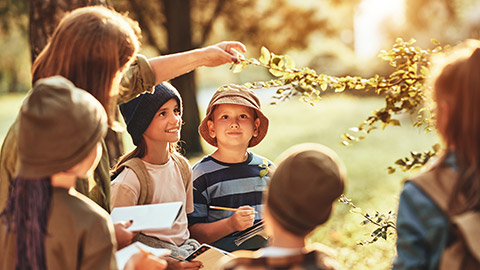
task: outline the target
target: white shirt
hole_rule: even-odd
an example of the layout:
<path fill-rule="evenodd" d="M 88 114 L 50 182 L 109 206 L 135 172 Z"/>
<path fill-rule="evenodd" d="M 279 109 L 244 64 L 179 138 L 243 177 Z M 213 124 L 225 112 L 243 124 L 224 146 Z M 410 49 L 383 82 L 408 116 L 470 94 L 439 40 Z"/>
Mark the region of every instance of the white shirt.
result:
<path fill-rule="evenodd" d="M 181 201 L 184 206 L 178 218 L 172 228 L 153 231 L 149 231 L 141 232 L 147 235 L 155 237 L 163 241 L 169 242 L 178 246 L 184 243 L 189 237 L 187 214 L 193 212 L 193 194 L 191 189 L 192 185 L 189 185 L 189 190 L 185 190 L 180 171 L 176 163 L 170 158 L 168 162 L 160 165 L 148 163 L 142 160 L 146 167 L 152 181 L 152 203 L 163 203 Z M 131 206 L 137 204 L 140 193 L 140 183 L 135 173 L 130 168 L 126 168 L 112 181 L 112 196 L 111 198 L 112 208 L 123 206 Z"/>

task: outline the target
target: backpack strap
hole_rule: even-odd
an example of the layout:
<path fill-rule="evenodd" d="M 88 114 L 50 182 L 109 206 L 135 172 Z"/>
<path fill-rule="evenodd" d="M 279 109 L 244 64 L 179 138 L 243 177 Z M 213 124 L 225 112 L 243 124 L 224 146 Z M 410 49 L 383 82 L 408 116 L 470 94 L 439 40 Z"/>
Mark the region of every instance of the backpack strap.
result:
<path fill-rule="evenodd" d="M 480 241 L 478 241 L 480 237 L 480 212 L 469 211 L 462 214 L 454 216 L 452 219 L 452 222 L 457 225 L 460 232 L 464 237 L 465 242 L 469 250 L 476 260 L 480 262 Z"/>
<path fill-rule="evenodd" d="M 440 263 L 439 269 L 463 269 L 478 269 L 478 262 L 480 262 L 480 212 L 474 211 L 469 211 L 458 214 L 454 214 L 449 210 L 448 203 L 454 185 L 458 177 L 458 173 L 449 168 L 437 166 L 415 178 L 411 180 L 436 203 L 447 216 L 451 224 L 455 225 L 449 230 L 453 230 L 454 242 L 444 250 Z M 476 261 L 468 260 L 468 252 Z M 461 204 L 467 203 L 466 200 L 459 199 Z"/>
<path fill-rule="evenodd" d="M 119 168 L 127 167 L 133 171 L 136 175 L 140 183 L 140 195 L 138 201 L 138 205 L 151 204 L 153 196 L 152 187 L 150 176 L 145 165 L 141 159 L 137 158 L 132 158 L 123 163 Z"/>
<path fill-rule="evenodd" d="M 192 174 L 188 160 L 179 153 L 178 152 L 174 152 L 171 156 L 172 156 L 173 160 L 177 165 L 180 171 L 180 172 L 185 189 L 186 190 L 192 182 L 191 180 L 192 176 Z"/>
<path fill-rule="evenodd" d="M 458 175 L 453 169 L 441 167 L 437 166 L 429 170 L 410 180 L 414 183 L 436 203 L 440 208 L 443 212 L 449 215 L 448 206 L 448 202 L 450 197 L 450 193 L 453 189 L 454 184 Z"/>

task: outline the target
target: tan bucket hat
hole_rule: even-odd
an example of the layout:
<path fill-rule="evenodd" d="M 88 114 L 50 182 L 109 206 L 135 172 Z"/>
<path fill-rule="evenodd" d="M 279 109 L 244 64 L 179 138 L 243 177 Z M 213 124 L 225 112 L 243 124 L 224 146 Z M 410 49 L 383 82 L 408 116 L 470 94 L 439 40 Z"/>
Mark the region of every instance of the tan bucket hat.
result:
<path fill-rule="evenodd" d="M 245 106 L 254 109 L 258 118 L 260 119 L 260 123 L 258 132 L 258 136 L 252 138 L 249 143 L 248 147 L 253 147 L 260 143 L 266 135 L 268 130 L 269 120 L 261 111 L 261 104 L 257 95 L 247 87 L 239 85 L 229 84 L 220 87 L 215 93 L 211 99 L 207 109 L 205 118 L 202 121 L 199 127 L 199 132 L 205 141 L 213 146 L 218 147 L 216 138 L 212 138 L 209 133 L 207 122 L 212 119 L 211 118 L 216 105 L 225 104 L 233 104 Z"/>
<path fill-rule="evenodd" d="M 97 144 L 105 137 L 107 130 L 107 116 L 105 110 L 98 100 L 85 90 L 75 87 L 73 83 L 60 76 L 55 76 L 38 80 L 24 101 L 19 114 L 18 148 L 19 164 L 17 176 L 28 178 L 42 178 L 71 168 L 87 157 Z"/>

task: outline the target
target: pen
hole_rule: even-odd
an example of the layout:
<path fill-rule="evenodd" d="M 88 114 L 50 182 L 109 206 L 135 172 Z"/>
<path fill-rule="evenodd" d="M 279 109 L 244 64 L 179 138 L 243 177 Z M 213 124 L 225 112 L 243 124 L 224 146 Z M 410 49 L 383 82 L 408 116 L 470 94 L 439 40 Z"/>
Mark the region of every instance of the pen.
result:
<path fill-rule="evenodd" d="M 226 207 L 216 206 L 209 206 L 209 208 L 217 210 L 235 211 L 239 211 L 243 209 L 233 208 Z M 255 211 L 253 212 L 257 213 L 257 211 Z"/>

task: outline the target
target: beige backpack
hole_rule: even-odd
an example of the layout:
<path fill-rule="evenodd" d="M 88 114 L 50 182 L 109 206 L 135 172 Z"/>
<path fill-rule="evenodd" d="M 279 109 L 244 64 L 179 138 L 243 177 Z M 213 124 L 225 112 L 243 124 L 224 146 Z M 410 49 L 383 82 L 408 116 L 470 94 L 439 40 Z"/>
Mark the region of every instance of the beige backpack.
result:
<path fill-rule="evenodd" d="M 453 185 L 458 175 L 455 171 L 449 168 L 443 168 L 438 166 L 411 180 L 421 189 L 440 207 L 443 212 L 447 214 L 450 223 L 449 242 L 442 255 L 439 266 L 439 270 L 460 270 L 480 269 L 480 212 L 474 211 L 469 211 L 459 214 L 451 214 L 448 208 L 448 202 L 450 193 L 453 189 Z"/>
<path fill-rule="evenodd" d="M 138 205 L 150 204 L 152 202 L 152 198 L 153 194 L 151 180 L 147 170 L 143 161 L 139 158 L 133 158 L 128 160 L 119 166 L 117 173 L 111 178 L 113 179 L 126 167 L 132 170 L 136 175 L 139 180 L 140 184 L 140 195 L 138 201 Z M 188 188 L 191 184 L 191 178 L 192 176 L 190 166 L 187 159 L 180 154 L 175 151 L 171 156 L 179 168 L 184 186 L 186 191 Z"/>

